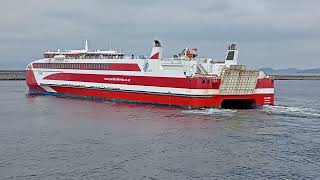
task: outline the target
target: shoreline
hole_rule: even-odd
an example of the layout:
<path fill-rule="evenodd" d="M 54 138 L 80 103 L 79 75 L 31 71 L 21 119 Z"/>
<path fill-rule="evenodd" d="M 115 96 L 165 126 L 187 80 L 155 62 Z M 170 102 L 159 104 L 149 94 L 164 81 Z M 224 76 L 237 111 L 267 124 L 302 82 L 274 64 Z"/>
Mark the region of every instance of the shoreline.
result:
<path fill-rule="evenodd" d="M 0 79 L 1 81 L 10 80 L 12 81 L 17 80 L 15 81 L 21 80 L 25 80 L 25 70 L 0 70 Z M 320 75 L 269 75 L 272 79 L 277 80 L 320 80 Z"/>
<path fill-rule="evenodd" d="M 4 81 L 7 80 L 25 80 L 25 70 L 0 70 L 0 80 Z"/>
<path fill-rule="evenodd" d="M 320 80 L 320 75 L 269 75 L 272 79 L 277 80 Z"/>

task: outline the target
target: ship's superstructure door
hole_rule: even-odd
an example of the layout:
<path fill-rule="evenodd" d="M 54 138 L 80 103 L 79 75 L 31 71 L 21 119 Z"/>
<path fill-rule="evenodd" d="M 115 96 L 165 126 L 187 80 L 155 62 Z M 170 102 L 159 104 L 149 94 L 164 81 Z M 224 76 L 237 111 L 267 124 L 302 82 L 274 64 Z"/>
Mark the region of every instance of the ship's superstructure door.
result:
<path fill-rule="evenodd" d="M 259 76 L 259 72 L 258 70 L 254 70 L 248 69 L 244 66 L 240 65 L 232 65 L 228 68 L 223 69 L 221 76 L 222 81 L 219 90 L 219 94 L 222 95 L 240 95 L 253 94 L 255 91 L 256 84 Z"/>

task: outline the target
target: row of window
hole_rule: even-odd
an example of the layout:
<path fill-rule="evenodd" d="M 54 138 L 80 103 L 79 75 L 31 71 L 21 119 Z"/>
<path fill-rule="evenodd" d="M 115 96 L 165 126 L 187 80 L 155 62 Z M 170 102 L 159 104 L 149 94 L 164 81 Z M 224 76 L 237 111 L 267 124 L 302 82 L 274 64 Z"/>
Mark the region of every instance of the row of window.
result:
<path fill-rule="evenodd" d="M 33 66 L 33 68 L 50 69 L 79 69 L 96 70 L 108 70 L 108 64 L 104 63 L 68 63 L 34 63 Z"/>
<path fill-rule="evenodd" d="M 82 56 L 78 57 L 68 56 L 64 57 L 67 59 L 122 59 L 125 57 L 123 56 L 105 56 L 99 55 L 101 56 Z"/>
<path fill-rule="evenodd" d="M 68 59 L 123 59 L 124 57 L 124 55 L 65 55 L 65 58 Z M 44 54 L 44 57 L 47 58 L 55 58 L 53 57 L 57 54 Z"/>

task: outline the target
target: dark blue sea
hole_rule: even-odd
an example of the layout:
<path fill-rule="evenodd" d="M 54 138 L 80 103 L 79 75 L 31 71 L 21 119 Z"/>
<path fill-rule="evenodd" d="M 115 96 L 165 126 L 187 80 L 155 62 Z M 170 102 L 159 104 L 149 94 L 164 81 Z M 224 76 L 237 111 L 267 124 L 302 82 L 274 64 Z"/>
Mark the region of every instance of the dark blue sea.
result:
<path fill-rule="evenodd" d="M 98 101 L 47 96 L 39 96 L 29 95 L 24 81 L 0 81 L 0 179 L 153 179 L 303 179 L 320 179 L 320 81 L 276 81 L 276 105 L 247 110 L 205 109 L 201 110 L 192 110 Z"/>

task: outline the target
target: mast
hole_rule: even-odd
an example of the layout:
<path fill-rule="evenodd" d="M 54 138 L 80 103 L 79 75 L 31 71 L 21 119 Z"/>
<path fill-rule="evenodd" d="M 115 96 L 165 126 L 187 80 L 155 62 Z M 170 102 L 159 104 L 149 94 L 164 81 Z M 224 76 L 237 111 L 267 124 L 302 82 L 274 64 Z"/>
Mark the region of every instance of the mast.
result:
<path fill-rule="evenodd" d="M 85 40 L 85 50 L 88 51 L 88 42 L 89 41 Z"/>

